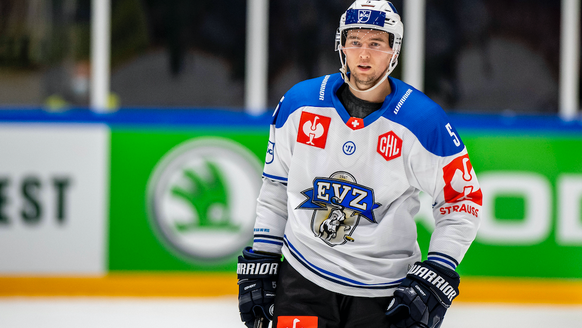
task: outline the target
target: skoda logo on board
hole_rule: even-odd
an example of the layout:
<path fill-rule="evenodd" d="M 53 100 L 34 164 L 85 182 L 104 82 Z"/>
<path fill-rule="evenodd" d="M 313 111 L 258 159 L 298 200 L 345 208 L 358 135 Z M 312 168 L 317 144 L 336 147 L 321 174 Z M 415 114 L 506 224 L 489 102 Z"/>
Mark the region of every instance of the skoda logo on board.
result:
<path fill-rule="evenodd" d="M 172 251 L 189 260 L 195 261 L 222 260 L 239 253 L 252 239 L 255 217 L 256 201 L 261 185 L 262 166 L 254 154 L 244 147 L 228 139 L 212 137 L 203 137 L 184 142 L 169 151 L 156 166 L 148 182 L 147 195 L 147 204 L 151 224 L 161 242 Z"/>

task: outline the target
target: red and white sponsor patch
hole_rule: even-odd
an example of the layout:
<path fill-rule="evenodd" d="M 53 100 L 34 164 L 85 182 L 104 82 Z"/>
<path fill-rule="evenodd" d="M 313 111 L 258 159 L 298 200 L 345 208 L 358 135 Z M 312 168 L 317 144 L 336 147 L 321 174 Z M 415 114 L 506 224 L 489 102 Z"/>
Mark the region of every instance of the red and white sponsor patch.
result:
<path fill-rule="evenodd" d="M 324 149 L 325 147 L 331 119 L 332 118 L 307 112 L 303 112 L 301 116 L 298 130 L 297 141 L 304 144 Z"/>
<path fill-rule="evenodd" d="M 454 159 L 453 161 L 443 168 L 444 179 L 445 183 L 444 191 L 445 201 L 448 203 L 455 203 L 467 200 L 479 205 L 482 205 L 482 193 L 477 181 L 475 173 L 467 154 Z"/>
<path fill-rule="evenodd" d="M 280 316 L 276 319 L 278 320 L 277 324 L 277 328 L 318 328 L 318 317 L 314 316 Z"/>
<path fill-rule="evenodd" d="M 388 132 L 383 134 L 379 136 L 378 140 L 377 151 L 379 154 L 383 156 L 386 161 L 389 161 L 396 158 L 401 156 L 402 150 L 402 139 L 396 135 L 392 130 Z"/>

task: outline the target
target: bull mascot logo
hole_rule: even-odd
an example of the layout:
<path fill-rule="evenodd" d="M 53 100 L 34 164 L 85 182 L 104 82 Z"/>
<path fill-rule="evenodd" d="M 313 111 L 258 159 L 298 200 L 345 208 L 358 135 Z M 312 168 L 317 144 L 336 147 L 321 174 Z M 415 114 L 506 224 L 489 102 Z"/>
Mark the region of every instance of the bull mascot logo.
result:
<path fill-rule="evenodd" d="M 344 172 L 336 172 L 328 178 L 315 178 L 313 182 L 313 187 L 302 192 L 307 199 L 296 208 L 299 209 L 313 209 L 311 224 L 311 229 L 316 237 L 320 239 L 330 246 L 344 245 L 347 242 L 356 242 L 352 236 L 362 217 L 373 223 L 376 223 L 372 210 L 382 205 L 374 202 L 374 197 L 373 190 L 364 186 L 357 184 L 355 179 L 350 173 Z"/>

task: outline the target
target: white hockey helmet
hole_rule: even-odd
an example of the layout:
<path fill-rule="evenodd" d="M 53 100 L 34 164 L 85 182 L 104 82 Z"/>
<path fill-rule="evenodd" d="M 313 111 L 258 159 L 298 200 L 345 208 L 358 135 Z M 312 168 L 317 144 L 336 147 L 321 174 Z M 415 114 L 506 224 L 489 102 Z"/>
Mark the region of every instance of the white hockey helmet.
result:
<path fill-rule="evenodd" d="M 345 81 L 353 88 L 359 91 L 370 91 L 383 82 L 394 69 L 397 65 L 402 43 L 403 35 L 403 24 L 397 10 L 391 2 L 384 0 L 356 0 L 352 4 L 341 17 L 339 27 L 336 32 L 335 41 L 335 49 L 339 54 L 342 67 L 340 70 Z M 384 78 L 373 87 L 366 90 L 360 90 L 351 85 L 347 76 L 347 65 L 343 54 L 341 50 L 345 43 L 347 31 L 351 29 L 370 29 L 388 32 L 390 40 L 390 46 L 393 52 Z"/>

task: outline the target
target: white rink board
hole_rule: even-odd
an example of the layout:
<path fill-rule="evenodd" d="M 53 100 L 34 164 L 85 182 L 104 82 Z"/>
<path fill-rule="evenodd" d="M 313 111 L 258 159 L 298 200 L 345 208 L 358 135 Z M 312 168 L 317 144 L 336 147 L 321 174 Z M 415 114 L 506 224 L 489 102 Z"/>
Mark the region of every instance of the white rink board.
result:
<path fill-rule="evenodd" d="M 106 272 L 106 237 L 108 214 L 109 150 L 110 131 L 105 124 L 9 124 L 0 124 L 0 250 L 0 274 L 52 275 L 83 274 L 102 274 Z"/>
<path fill-rule="evenodd" d="M 32 327 L 55 328 L 96 328 L 100 327 L 117 328 L 135 327 L 146 328 L 170 327 L 177 328 L 207 327 L 224 328 L 245 328 L 240 321 L 235 297 L 223 298 L 166 298 L 162 299 L 150 298 L 0 298 L 0 328 L 27 328 Z M 460 303 L 452 305 L 441 328 L 522 328 L 578 327 L 582 319 L 582 306 L 554 306 Z"/>

